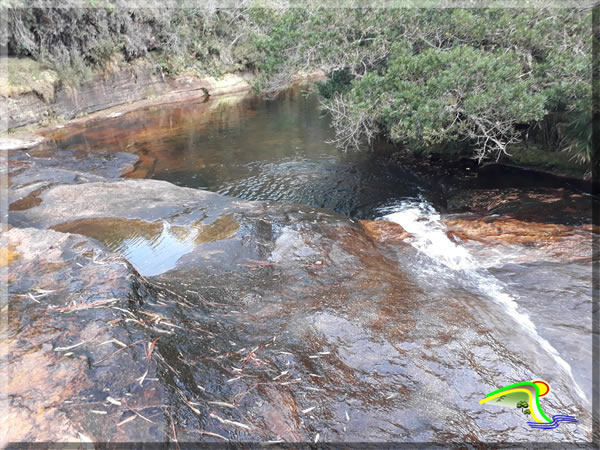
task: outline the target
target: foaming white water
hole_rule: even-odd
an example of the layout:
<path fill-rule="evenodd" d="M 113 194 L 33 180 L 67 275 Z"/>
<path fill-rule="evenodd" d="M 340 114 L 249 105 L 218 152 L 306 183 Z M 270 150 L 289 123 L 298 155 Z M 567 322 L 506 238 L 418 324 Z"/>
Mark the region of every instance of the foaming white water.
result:
<path fill-rule="evenodd" d="M 524 328 L 570 377 L 577 393 L 583 400 L 589 401 L 574 379 L 571 367 L 560 355 L 558 351 L 545 339 L 539 335 L 534 324 L 526 313 L 519 310 L 519 306 L 514 296 L 507 292 L 502 283 L 486 270 L 484 266 L 476 261 L 466 248 L 451 241 L 446 234 L 446 229 L 437 211 L 428 203 L 424 201 L 403 201 L 394 206 L 381 209 L 384 219 L 401 225 L 412 237 L 405 240 L 424 254 L 454 271 L 461 271 L 460 277 L 466 279 L 482 293 L 504 307 L 508 315 Z"/>
<path fill-rule="evenodd" d="M 421 252 L 435 260 L 454 270 L 468 270 L 477 268 L 477 264 L 466 249 L 451 241 L 447 236 L 439 215 L 432 206 L 425 202 L 402 202 L 398 205 L 388 209 L 390 213 L 383 217 L 387 220 L 399 224 L 414 237 L 407 241 Z"/>

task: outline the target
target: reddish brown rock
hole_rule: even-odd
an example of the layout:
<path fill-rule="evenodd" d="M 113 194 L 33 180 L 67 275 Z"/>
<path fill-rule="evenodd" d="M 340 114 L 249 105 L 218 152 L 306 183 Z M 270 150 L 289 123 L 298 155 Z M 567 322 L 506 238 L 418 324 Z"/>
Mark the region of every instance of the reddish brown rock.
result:
<path fill-rule="evenodd" d="M 510 218 L 479 218 L 472 218 L 447 220 L 443 221 L 448 228 L 447 235 L 452 241 L 476 241 L 490 246 L 505 245 L 512 245 L 534 250 L 542 250 L 551 258 L 557 258 L 564 260 L 584 259 L 592 257 L 592 235 L 593 225 L 587 225 L 579 227 L 523 221 Z"/>
<path fill-rule="evenodd" d="M 596 234 L 600 234 L 600 226 L 595 224 L 585 224 L 580 227 L 580 228 L 586 231 Z"/>
<path fill-rule="evenodd" d="M 360 223 L 361 226 L 368 236 L 380 242 L 395 243 L 403 242 L 407 238 L 411 236 L 402 226 L 393 222 L 381 220 L 361 220 Z"/>
<path fill-rule="evenodd" d="M 76 442 L 82 440 L 114 441 L 123 415 L 132 407 L 144 406 L 142 397 L 155 386 L 159 394 L 153 404 L 162 404 L 163 389 L 154 382 L 146 381 L 144 385 L 135 379 L 148 370 L 148 378 L 155 377 L 156 361 L 148 361 L 143 347 L 153 340 L 142 331 L 123 326 L 125 320 L 115 315 L 141 299 L 147 292 L 142 280 L 120 256 L 107 254 L 105 248 L 81 236 L 46 230 L 14 228 L 0 235 L 0 245 L 11 254 L 18 255 L 7 267 L 0 266 L 0 277 L 7 279 L 7 301 L 2 310 L 7 320 L 0 333 L 0 379 L 5 380 L 2 396 L 12 398 L 0 419 L 0 428 L 7 431 L 0 434 L 0 448 L 11 442 L 51 441 L 56 442 Z M 167 426 L 154 417 L 155 432 L 151 432 L 147 422 L 133 424 L 139 429 L 140 424 L 146 440 L 159 440 Z M 112 402 L 105 400 L 109 395 L 117 400 Z M 134 313 L 125 313 L 130 319 Z"/>

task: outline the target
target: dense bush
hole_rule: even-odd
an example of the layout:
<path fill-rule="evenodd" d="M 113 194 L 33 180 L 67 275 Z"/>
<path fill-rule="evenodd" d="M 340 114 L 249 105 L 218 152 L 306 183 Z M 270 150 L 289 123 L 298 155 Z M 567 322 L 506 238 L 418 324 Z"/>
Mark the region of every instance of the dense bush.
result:
<path fill-rule="evenodd" d="M 158 2 L 142 2 L 138 5 L 131 1 L 115 2 L 89 0 L 90 8 L 72 7 L 66 2 L 59 8 L 20 7 L 8 9 L 8 34 L 0 37 L 0 44 L 7 47 L 10 56 L 30 56 L 62 74 L 62 78 L 77 81 L 86 78 L 94 69 L 101 68 L 115 59 L 123 58 L 127 61 L 153 53 L 158 67 L 169 72 L 176 72 L 190 67 L 213 73 L 225 70 L 239 70 L 252 63 L 243 52 L 239 51 L 247 41 L 246 17 L 243 10 L 220 10 L 207 3 L 200 8 L 165 8 Z"/>
<path fill-rule="evenodd" d="M 337 133 L 336 142 L 344 147 L 355 146 L 382 134 L 394 142 L 404 143 L 415 149 L 424 148 L 432 144 L 464 140 L 474 145 L 475 155 L 480 159 L 502 156 L 528 132 L 542 138 L 545 149 L 570 151 L 578 161 L 588 163 L 592 157 L 591 134 L 591 70 L 592 58 L 591 9 L 508 8 L 504 9 L 332 9 L 306 8 L 281 10 L 274 14 L 261 9 L 250 12 L 262 33 L 256 40 L 262 57 L 258 65 L 265 77 L 264 86 L 281 84 L 282 75 L 310 65 L 322 67 L 330 73 L 330 81 L 320 89 L 325 95 L 324 107 L 331 113 Z M 352 81 L 340 80 L 341 74 L 350 75 Z"/>

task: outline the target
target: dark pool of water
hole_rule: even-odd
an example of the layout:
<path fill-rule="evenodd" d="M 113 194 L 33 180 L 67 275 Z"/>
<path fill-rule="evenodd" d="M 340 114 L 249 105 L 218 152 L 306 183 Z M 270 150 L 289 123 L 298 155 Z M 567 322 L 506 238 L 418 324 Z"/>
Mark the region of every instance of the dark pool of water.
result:
<path fill-rule="evenodd" d="M 244 96 L 216 98 L 205 102 L 188 102 L 145 109 L 71 130 L 64 129 L 52 136 L 54 148 L 89 151 L 123 151 L 136 154 L 141 159 L 128 177 L 161 179 L 181 186 L 204 189 L 250 200 L 277 200 L 326 208 L 358 218 L 372 217 L 377 207 L 387 202 L 421 194 L 427 197 L 435 197 L 435 187 L 410 170 L 389 164 L 386 157 L 393 149 L 383 143 L 377 144 L 373 152 L 343 151 L 326 142 L 335 136 L 327 118 L 321 114 L 317 95 L 309 95 L 300 87 L 280 93 L 276 99 L 270 100 L 250 94 Z"/>

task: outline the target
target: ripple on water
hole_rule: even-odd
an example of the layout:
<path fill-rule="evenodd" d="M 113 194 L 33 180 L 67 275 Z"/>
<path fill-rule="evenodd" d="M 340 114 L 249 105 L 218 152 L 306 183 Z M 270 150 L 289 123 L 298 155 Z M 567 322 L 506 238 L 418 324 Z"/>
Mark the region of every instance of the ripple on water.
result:
<path fill-rule="evenodd" d="M 115 118 L 89 123 L 85 126 L 70 126 L 50 134 L 46 143 L 31 151 L 32 156 L 43 157 L 55 155 L 59 151 L 76 150 L 94 154 L 117 154 L 122 151 L 137 156 L 135 167 L 124 177 L 166 180 L 180 186 L 204 189 L 250 200 L 276 200 L 327 208 L 345 214 L 363 218 L 371 217 L 374 207 L 390 199 L 416 195 L 427 182 L 408 169 L 392 166 L 382 161 L 393 148 L 384 142 L 376 142 L 376 151 L 344 152 L 327 142 L 335 137 L 327 119 L 319 114 L 319 99 L 316 95 L 302 96 L 300 90 L 293 89 L 280 94 L 274 102 L 254 95 L 238 96 L 235 102 L 225 102 L 218 97 L 205 103 L 184 102 L 131 112 Z"/>

